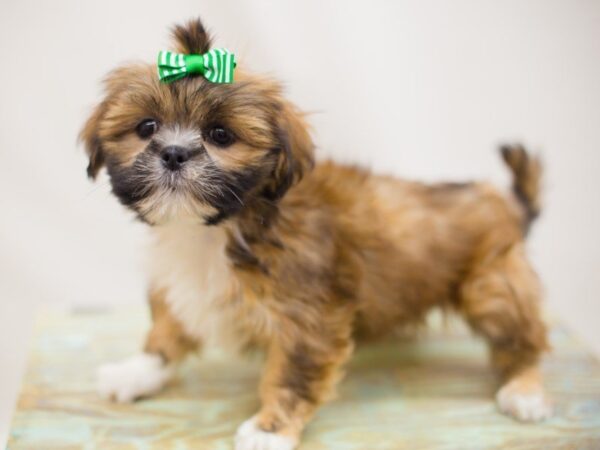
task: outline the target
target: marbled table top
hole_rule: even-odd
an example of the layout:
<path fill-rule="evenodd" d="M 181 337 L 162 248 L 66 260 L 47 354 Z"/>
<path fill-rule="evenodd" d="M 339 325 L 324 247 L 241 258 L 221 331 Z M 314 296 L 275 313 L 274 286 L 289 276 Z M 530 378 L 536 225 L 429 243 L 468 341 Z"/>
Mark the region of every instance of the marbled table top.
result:
<path fill-rule="evenodd" d="M 497 381 L 488 366 L 484 344 L 452 321 L 444 326 L 441 320 L 432 320 L 433 326 L 416 341 L 389 342 L 360 349 L 349 364 L 346 378 L 340 386 L 337 399 L 323 407 L 306 430 L 300 450 L 335 449 L 353 450 L 364 449 L 600 449 L 600 364 L 559 324 L 552 325 L 551 340 L 554 350 L 543 363 L 548 389 L 556 404 L 557 416 L 544 424 L 530 425 L 519 424 L 497 412 L 493 399 Z M 260 371 L 260 359 L 214 355 L 202 359 L 194 357 L 183 366 L 180 374 L 161 395 L 129 405 L 112 404 L 101 399 L 94 392 L 94 371 L 99 364 L 128 356 L 140 348 L 149 322 L 147 310 L 139 308 L 113 312 L 43 312 L 39 314 L 21 391 L 11 428 L 8 449 L 19 449 L 232 449 L 235 428 L 258 409 L 257 387 Z"/>

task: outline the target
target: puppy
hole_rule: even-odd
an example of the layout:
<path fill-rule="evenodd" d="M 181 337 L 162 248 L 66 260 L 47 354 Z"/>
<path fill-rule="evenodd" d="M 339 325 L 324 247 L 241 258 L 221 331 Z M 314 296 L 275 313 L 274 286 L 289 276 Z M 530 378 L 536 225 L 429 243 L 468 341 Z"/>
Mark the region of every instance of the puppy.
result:
<path fill-rule="evenodd" d="M 548 349 L 546 329 L 539 312 L 540 286 L 524 252 L 524 236 L 539 212 L 540 163 L 519 146 L 502 148 L 502 155 L 514 177 L 513 196 L 504 196 L 485 183 L 424 184 L 374 175 L 363 169 L 327 162 L 314 164 L 314 146 L 302 113 L 284 97 L 277 82 L 237 69 L 233 84 L 215 84 L 200 76 L 188 76 L 170 84 L 160 83 L 153 63 L 119 67 L 106 77 L 104 99 L 95 109 L 80 134 L 89 158 L 88 175 L 94 179 L 103 166 L 107 168 L 115 196 L 151 228 L 154 238 L 151 250 L 149 300 L 153 321 L 143 352 L 125 361 L 99 369 L 99 390 L 105 396 L 124 403 L 158 392 L 171 377 L 175 366 L 188 354 L 216 341 L 242 350 L 257 347 L 266 350 L 266 363 L 260 386 L 261 409 L 238 428 L 235 449 L 293 449 L 304 428 L 319 406 L 330 397 L 356 342 L 380 337 L 421 321 L 434 306 L 457 311 L 489 345 L 492 362 L 504 381 L 496 398 L 500 410 L 522 421 L 539 421 L 551 414 L 538 366 L 541 353 Z M 199 20 L 174 28 L 175 49 L 186 54 L 206 53 L 211 41 Z"/>

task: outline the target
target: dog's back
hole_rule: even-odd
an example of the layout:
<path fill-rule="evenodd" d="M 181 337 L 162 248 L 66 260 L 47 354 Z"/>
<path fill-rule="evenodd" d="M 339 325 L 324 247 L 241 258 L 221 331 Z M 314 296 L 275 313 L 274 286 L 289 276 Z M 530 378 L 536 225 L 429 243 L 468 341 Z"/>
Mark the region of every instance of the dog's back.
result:
<path fill-rule="evenodd" d="M 293 216 L 295 207 L 306 212 L 306 204 L 313 204 L 310 214 L 321 215 L 324 223 L 331 222 L 336 248 L 343 249 L 334 262 L 338 278 L 347 279 L 348 290 L 360 305 L 356 333 L 365 337 L 386 334 L 396 327 L 420 321 L 431 307 L 438 306 L 461 308 L 461 284 L 486 261 L 522 242 L 531 223 L 539 213 L 539 183 L 541 172 L 539 161 L 529 157 L 522 147 L 502 147 L 502 155 L 514 174 L 514 196 L 507 195 L 488 183 L 447 183 L 427 184 L 401 180 L 393 177 L 373 175 L 364 169 L 327 162 L 321 164 L 283 200 L 283 209 Z"/>

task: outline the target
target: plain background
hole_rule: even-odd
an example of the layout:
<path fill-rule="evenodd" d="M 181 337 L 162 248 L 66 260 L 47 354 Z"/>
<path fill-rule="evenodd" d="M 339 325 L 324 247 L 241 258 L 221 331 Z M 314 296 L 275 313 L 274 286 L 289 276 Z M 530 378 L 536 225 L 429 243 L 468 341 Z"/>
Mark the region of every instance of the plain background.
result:
<path fill-rule="evenodd" d="M 37 305 L 105 307 L 144 302 L 144 277 L 141 270 L 144 228 L 111 197 L 106 176 L 93 185 L 85 176 L 86 159 L 76 144 L 77 132 L 100 95 L 99 81 L 108 70 L 121 63 L 138 59 L 153 61 L 158 50 L 169 48 L 168 26 L 201 15 L 216 37 L 216 43 L 235 51 L 244 66 L 284 79 L 289 96 L 302 108 L 310 112 L 320 156 L 367 165 L 377 171 L 426 180 L 488 179 L 507 189 L 509 179 L 495 149 L 499 142 L 521 141 L 543 154 L 547 168 L 544 212 L 529 241 L 530 254 L 546 285 L 548 309 L 563 318 L 596 352 L 600 352 L 600 272 L 600 208 L 600 2 L 591 0 L 415 1 L 175 1 L 163 2 L 107 0 L 100 2 L 3 0 L 0 6 L 0 259 L 0 440 L 4 436 L 20 380 L 33 313 Z"/>

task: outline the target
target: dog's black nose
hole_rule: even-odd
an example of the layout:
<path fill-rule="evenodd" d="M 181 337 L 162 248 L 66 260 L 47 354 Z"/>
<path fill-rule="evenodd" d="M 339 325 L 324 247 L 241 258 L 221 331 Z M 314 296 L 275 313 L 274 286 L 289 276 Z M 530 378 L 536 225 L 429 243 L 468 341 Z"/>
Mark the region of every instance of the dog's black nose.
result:
<path fill-rule="evenodd" d="M 161 154 L 161 158 L 163 163 L 168 170 L 176 171 L 182 168 L 186 161 L 190 160 L 190 154 L 185 148 L 177 146 L 170 146 L 164 148 Z"/>

